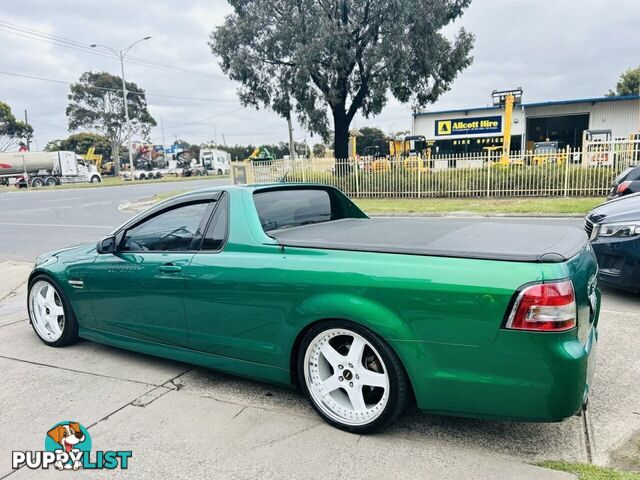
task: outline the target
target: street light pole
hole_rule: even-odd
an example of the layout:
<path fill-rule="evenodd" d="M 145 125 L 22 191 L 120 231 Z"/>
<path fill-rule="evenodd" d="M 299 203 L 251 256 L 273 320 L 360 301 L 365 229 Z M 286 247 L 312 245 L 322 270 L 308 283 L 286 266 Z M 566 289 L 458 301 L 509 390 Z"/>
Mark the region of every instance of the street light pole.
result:
<path fill-rule="evenodd" d="M 133 172 L 133 158 L 131 136 L 131 124 L 128 109 L 128 93 L 126 88 L 126 84 L 124 66 L 124 59 L 129 50 L 139 43 L 149 39 L 152 37 L 147 36 L 133 43 L 125 49 L 118 51 L 105 45 L 95 44 L 89 46 L 93 48 L 100 47 L 110 51 L 119 57 L 121 66 L 121 71 L 122 87 L 125 115 L 126 120 L 127 136 L 128 152 L 130 171 L 130 177 L 133 182 L 135 180 Z M 115 160 L 116 164 L 119 164 L 119 158 Z"/>

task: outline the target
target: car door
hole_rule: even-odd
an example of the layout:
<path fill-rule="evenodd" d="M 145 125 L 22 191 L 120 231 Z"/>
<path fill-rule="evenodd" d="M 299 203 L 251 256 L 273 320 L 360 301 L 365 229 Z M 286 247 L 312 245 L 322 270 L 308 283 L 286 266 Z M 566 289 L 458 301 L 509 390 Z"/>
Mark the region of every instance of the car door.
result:
<path fill-rule="evenodd" d="M 254 363 L 288 368 L 288 351 L 282 351 L 282 333 L 292 306 L 297 304 L 306 293 L 288 280 L 290 272 L 283 268 L 283 256 L 276 246 L 250 246 L 243 242 L 235 242 L 234 232 L 228 228 L 236 225 L 230 212 L 243 216 L 245 212 L 242 207 L 230 205 L 229 195 L 225 195 L 220 200 L 204 236 L 202 247 L 194 256 L 188 270 L 186 279 L 185 312 L 190 334 L 190 344 L 193 349 L 213 354 Z"/>
<path fill-rule="evenodd" d="M 95 272 L 92 280 L 93 308 L 99 328 L 114 333 L 148 341 L 184 346 L 188 345 L 187 332 L 184 314 L 184 284 L 186 270 L 202 237 L 202 232 L 209 219 L 213 205 L 210 199 L 176 204 L 157 212 L 128 227 L 117 235 L 119 243 L 116 253 L 98 255 L 94 267 Z"/>

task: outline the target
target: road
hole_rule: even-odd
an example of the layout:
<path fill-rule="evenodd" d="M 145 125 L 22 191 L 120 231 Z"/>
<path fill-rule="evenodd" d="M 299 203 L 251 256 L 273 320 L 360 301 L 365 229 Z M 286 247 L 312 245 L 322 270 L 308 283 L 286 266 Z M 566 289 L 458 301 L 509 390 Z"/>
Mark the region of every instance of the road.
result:
<path fill-rule="evenodd" d="M 117 209 L 120 204 L 159 193 L 200 188 L 230 183 L 229 178 L 157 183 L 139 183 L 131 185 L 89 188 L 55 189 L 18 191 L 11 187 L 0 187 L 0 260 L 33 261 L 36 256 L 44 252 L 86 242 L 96 241 L 115 227 L 127 220 L 132 215 Z"/>

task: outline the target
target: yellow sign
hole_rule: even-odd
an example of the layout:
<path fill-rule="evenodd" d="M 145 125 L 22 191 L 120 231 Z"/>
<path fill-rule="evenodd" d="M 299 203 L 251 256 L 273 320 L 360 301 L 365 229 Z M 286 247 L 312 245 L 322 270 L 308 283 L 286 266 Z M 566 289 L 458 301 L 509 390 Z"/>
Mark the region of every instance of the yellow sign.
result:
<path fill-rule="evenodd" d="M 452 133 L 451 130 L 451 123 L 452 122 L 449 120 L 437 122 L 438 127 L 437 130 L 437 134 L 440 135 L 449 135 Z"/>

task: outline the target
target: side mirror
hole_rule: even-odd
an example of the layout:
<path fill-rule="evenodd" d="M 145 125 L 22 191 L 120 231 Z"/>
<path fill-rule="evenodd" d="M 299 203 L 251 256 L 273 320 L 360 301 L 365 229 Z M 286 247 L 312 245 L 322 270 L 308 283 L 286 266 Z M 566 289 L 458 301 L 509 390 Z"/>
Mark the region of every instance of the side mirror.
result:
<path fill-rule="evenodd" d="M 114 253 L 116 252 L 116 245 L 117 245 L 115 236 L 109 236 L 99 241 L 97 245 L 97 253 L 101 254 Z"/>

